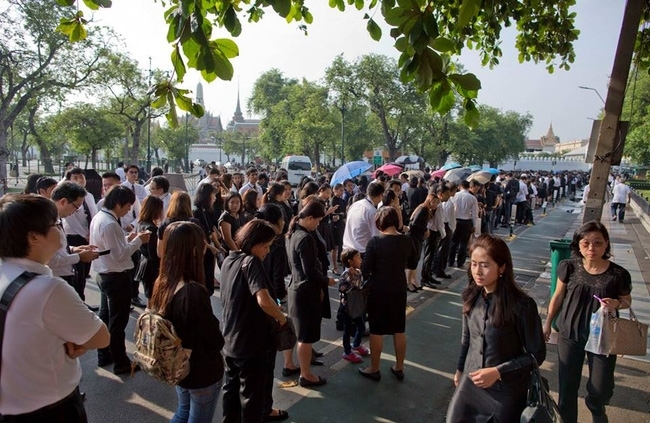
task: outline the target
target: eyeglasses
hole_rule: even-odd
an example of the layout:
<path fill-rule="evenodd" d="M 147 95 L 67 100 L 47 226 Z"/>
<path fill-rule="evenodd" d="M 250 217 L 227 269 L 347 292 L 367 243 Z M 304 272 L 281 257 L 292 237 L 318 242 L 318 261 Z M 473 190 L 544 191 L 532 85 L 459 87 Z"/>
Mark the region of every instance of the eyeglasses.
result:
<path fill-rule="evenodd" d="M 73 202 L 70 202 L 70 204 L 74 207 L 75 211 L 79 209 L 81 206 L 82 205 L 78 205 Z"/>
<path fill-rule="evenodd" d="M 588 247 L 592 246 L 595 248 L 601 248 L 605 246 L 607 244 L 603 241 L 598 241 L 590 242 L 585 240 L 581 240 L 579 243 L 580 247 L 585 248 L 590 248 Z"/>

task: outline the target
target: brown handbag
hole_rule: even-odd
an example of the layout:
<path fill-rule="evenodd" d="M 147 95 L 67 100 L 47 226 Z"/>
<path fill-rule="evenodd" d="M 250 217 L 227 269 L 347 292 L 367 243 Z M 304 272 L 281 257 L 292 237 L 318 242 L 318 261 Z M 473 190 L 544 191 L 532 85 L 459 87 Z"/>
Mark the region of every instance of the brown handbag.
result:
<path fill-rule="evenodd" d="M 639 322 L 631 307 L 629 309 L 630 319 L 618 317 L 610 317 L 607 321 L 610 337 L 610 355 L 621 355 L 644 356 L 647 354 L 648 325 L 643 323 Z"/>

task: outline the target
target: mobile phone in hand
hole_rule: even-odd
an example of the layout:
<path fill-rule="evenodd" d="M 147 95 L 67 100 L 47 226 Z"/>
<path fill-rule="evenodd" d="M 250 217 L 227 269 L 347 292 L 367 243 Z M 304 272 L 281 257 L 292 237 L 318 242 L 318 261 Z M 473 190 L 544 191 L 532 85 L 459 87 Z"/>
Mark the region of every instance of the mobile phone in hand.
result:
<path fill-rule="evenodd" d="M 106 250 L 98 252 L 98 255 L 101 256 L 109 254 L 111 250 Z"/>

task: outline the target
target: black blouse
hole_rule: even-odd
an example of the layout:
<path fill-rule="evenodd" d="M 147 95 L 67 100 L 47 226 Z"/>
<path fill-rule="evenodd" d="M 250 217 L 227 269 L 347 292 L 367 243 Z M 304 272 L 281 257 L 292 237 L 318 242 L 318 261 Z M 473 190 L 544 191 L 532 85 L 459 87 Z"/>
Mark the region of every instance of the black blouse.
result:
<path fill-rule="evenodd" d="M 518 306 L 518 322 L 497 327 L 493 325 L 490 310 L 493 303 L 493 294 L 484 295 L 479 294 L 467 316 L 463 315 L 462 328 L 461 353 L 457 369 L 468 374 L 483 368 L 496 367 L 500 372 L 501 380 L 496 383 L 494 388 L 511 392 L 518 392 L 527 388 L 532 362 L 532 353 L 540 366 L 546 355 L 546 347 L 541 322 L 535 301 L 527 296 L 522 299 Z"/>
<path fill-rule="evenodd" d="M 182 387 L 188 389 L 197 389 L 207 387 L 222 379 L 224 367 L 222 357 L 220 352 L 224 345 L 224 338 L 219 328 L 219 322 L 213 311 L 208 294 L 204 286 L 195 282 L 191 282 L 182 287 L 173 297 L 165 313 L 165 317 L 172 322 L 184 348 L 188 348 L 192 350 L 190 358 L 190 374 L 178 384 Z"/>
<path fill-rule="evenodd" d="M 557 318 L 557 323 L 560 334 L 565 338 L 577 341 L 585 345 L 589 336 L 589 331 L 591 315 L 599 309 L 600 303 L 594 296 L 617 299 L 630 294 L 632 290 L 630 273 L 618 264 L 610 262 L 608 269 L 597 275 L 589 274 L 584 268 L 581 257 L 561 261 L 558 266 L 558 279 L 566 283 L 566 293 L 561 310 Z"/>

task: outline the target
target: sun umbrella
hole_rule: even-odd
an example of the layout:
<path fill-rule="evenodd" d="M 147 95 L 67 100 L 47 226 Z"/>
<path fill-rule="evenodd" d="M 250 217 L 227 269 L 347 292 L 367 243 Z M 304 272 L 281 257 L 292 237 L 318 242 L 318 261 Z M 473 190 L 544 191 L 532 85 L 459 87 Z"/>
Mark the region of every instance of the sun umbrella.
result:
<path fill-rule="evenodd" d="M 380 170 L 384 172 L 386 174 L 390 176 L 393 176 L 402 172 L 403 168 L 401 166 L 394 164 L 385 164 L 379 168 L 373 173 L 373 177 L 375 177 L 376 172 Z"/>
<path fill-rule="evenodd" d="M 495 175 L 499 173 L 499 170 L 495 168 L 489 168 L 485 170 L 489 172 L 491 172 L 489 173 L 495 174 Z"/>
<path fill-rule="evenodd" d="M 446 172 L 444 176 L 444 179 L 450 182 L 457 183 L 457 184 L 466 179 L 469 175 L 473 173 L 471 169 L 467 168 L 457 168 L 455 169 L 451 169 Z"/>
<path fill-rule="evenodd" d="M 478 171 L 482 170 L 482 166 L 476 165 L 469 165 L 468 168 L 475 172 Z"/>
<path fill-rule="evenodd" d="M 395 161 L 396 164 L 402 164 L 407 165 L 411 164 L 424 163 L 424 159 L 416 155 L 405 155 L 397 158 Z"/>
<path fill-rule="evenodd" d="M 431 173 L 431 177 L 435 178 L 436 177 L 443 178 L 447 171 L 446 169 L 440 169 Z"/>
<path fill-rule="evenodd" d="M 425 176 L 424 175 L 424 173 L 422 171 L 416 170 L 410 170 L 405 172 L 409 177 L 414 176 L 418 178 Z"/>
<path fill-rule="evenodd" d="M 441 169 L 446 170 L 448 170 L 457 168 L 461 168 L 463 167 L 459 164 L 455 162 L 450 163 L 446 164 L 445 165 L 441 167 Z"/>
<path fill-rule="evenodd" d="M 492 173 L 487 171 L 479 170 L 469 175 L 466 179 L 468 181 L 475 180 L 482 184 L 485 184 L 490 181 L 493 175 Z"/>
<path fill-rule="evenodd" d="M 359 175 L 360 175 L 367 170 L 373 166 L 367 162 L 361 161 L 353 161 L 344 164 L 335 172 L 331 179 L 330 183 L 332 186 L 338 183 L 341 183 L 347 179 L 350 179 Z"/>

